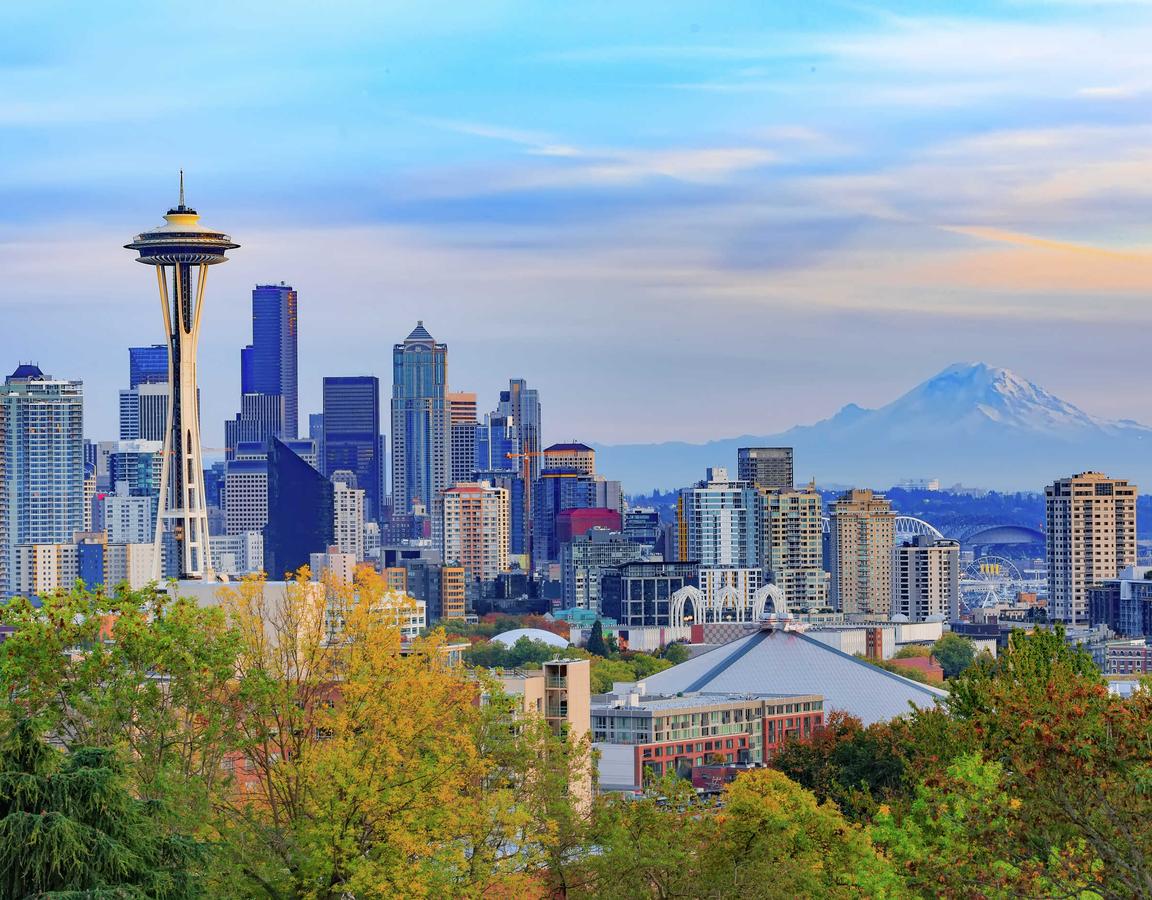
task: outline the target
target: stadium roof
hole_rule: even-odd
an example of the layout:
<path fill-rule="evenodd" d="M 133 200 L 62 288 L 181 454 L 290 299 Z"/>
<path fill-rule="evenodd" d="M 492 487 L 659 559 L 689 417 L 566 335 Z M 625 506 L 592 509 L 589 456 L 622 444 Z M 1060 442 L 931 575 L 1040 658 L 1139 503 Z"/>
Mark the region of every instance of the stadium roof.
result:
<path fill-rule="evenodd" d="M 821 694 L 824 698 L 826 711 L 839 709 L 858 717 L 866 724 L 887 720 L 909 712 L 909 704 L 926 708 L 946 696 L 946 692 L 891 673 L 815 640 L 797 631 L 763 630 L 702 654 L 683 663 L 644 679 L 646 692 L 665 695 L 694 692 L 764 693 L 787 694 Z"/>

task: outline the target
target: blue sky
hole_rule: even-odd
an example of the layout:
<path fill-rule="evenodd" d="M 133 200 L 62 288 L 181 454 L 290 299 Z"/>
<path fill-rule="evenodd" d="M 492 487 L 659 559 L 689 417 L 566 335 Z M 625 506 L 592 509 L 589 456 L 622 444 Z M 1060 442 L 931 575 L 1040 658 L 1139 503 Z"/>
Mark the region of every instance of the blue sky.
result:
<path fill-rule="evenodd" d="M 478 391 L 483 410 L 508 377 L 525 377 L 542 389 L 548 438 L 619 442 L 768 433 L 825 416 L 849 401 L 876 406 L 950 363 L 968 358 L 1010 367 L 1096 414 L 1152 420 L 1152 363 L 1144 333 L 1152 322 L 1152 63 L 1152 3 L 1022 2 L 1010 3 L 312 3 L 88 4 L 3 4 L 0 17 L 0 361 L 34 360 L 53 374 L 86 380 L 90 436 L 114 437 L 116 392 L 127 378 L 127 346 L 159 339 L 154 283 L 120 246 L 173 202 L 176 169 L 186 168 L 190 202 L 243 245 L 210 279 L 200 358 L 206 441 L 219 445 L 223 420 L 238 408 L 239 347 L 248 341 L 248 291 L 256 281 L 290 281 L 301 291 L 301 409 L 316 410 L 322 375 L 373 373 L 390 382 L 390 348 L 420 318 L 449 347 L 452 388 Z"/>

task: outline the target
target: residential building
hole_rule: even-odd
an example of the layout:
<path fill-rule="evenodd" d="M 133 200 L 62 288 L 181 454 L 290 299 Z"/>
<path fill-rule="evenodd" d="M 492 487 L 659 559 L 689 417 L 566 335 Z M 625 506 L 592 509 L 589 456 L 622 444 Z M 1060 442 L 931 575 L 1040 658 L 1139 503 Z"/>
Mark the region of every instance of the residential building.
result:
<path fill-rule="evenodd" d="M 584 533 L 577 535 L 561 546 L 561 572 L 563 604 L 566 609 L 577 608 L 599 611 L 601 598 L 600 584 L 602 572 L 639 559 L 643 556 L 643 548 L 618 532 L 601 527 L 594 527 Z"/>
<path fill-rule="evenodd" d="M 1106 675 L 1146 675 L 1152 672 L 1152 647 L 1147 644 L 1146 640 L 1134 640 L 1109 642 L 1106 647 L 1106 662 L 1104 671 Z"/>
<path fill-rule="evenodd" d="M 212 538 L 210 547 L 212 555 L 214 572 L 236 578 L 249 574 L 263 572 L 264 564 L 263 535 L 261 531 L 251 531 L 237 535 L 219 535 Z"/>
<path fill-rule="evenodd" d="M 447 345 L 435 341 L 421 321 L 407 338 L 393 347 L 392 441 L 393 515 L 406 516 L 418 511 L 430 511 L 437 493 L 449 486 L 451 473 L 450 426 L 447 398 Z"/>
<path fill-rule="evenodd" d="M 356 486 L 365 492 L 365 521 L 379 521 L 382 516 L 385 491 L 383 440 L 380 430 L 380 404 L 379 381 L 375 376 L 349 376 L 345 377 L 324 377 L 323 383 L 322 445 L 323 453 L 321 471 L 328 476 L 339 470 L 353 471 L 356 477 Z"/>
<path fill-rule="evenodd" d="M 710 608 L 719 611 L 720 621 L 728 618 L 744 620 L 750 617 L 748 611 L 753 608 L 756 594 L 764 585 L 763 572 L 760 568 L 712 567 L 700 565 L 698 572 L 698 585 L 704 609 Z"/>
<path fill-rule="evenodd" d="M 618 685 L 614 693 L 596 701 L 591 710 L 592 740 L 599 759 L 599 782 L 602 791 L 637 791 L 668 773 L 689 779 L 696 769 L 714 765 L 763 764 L 786 738 L 809 738 L 824 726 L 824 703 L 821 695 L 730 694 L 719 692 L 682 692 L 675 695 L 648 694 L 644 682 Z"/>
<path fill-rule="evenodd" d="M 334 528 L 335 544 L 342 553 L 349 554 L 358 562 L 363 562 L 365 558 L 364 523 L 364 490 L 355 487 L 355 474 L 342 470 L 333 474 L 331 479 L 333 486 Z"/>
<path fill-rule="evenodd" d="M 309 557 L 309 565 L 312 581 L 324 581 L 330 579 L 339 584 L 350 585 L 354 583 L 358 560 L 353 554 L 340 551 L 339 547 L 334 545 L 323 552 L 312 553 Z"/>
<path fill-rule="evenodd" d="M 760 490 L 769 491 L 791 491 L 794 485 L 793 460 L 793 447 L 751 448 L 738 448 L 738 465 L 737 472 L 738 480 L 749 483 Z"/>
<path fill-rule="evenodd" d="M 960 621 L 959 562 L 960 545 L 958 541 L 934 538 L 926 535 L 919 535 L 902 543 L 893 549 L 893 590 L 891 611 L 894 616 L 900 615 L 915 623 L 936 617 L 944 621 Z"/>
<path fill-rule="evenodd" d="M 1076 625 L 1088 623 L 1087 587 L 1093 583 L 1115 578 L 1122 569 L 1137 564 L 1136 527 L 1137 487 L 1125 480 L 1111 478 L 1099 472 L 1086 472 L 1056 481 L 1046 488 L 1047 558 L 1049 589 L 1049 613 L 1055 619 Z"/>
<path fill-rule="evenodd" d="M 1102 580 L 1086 589 L 1089 624 L 1093 626 L 1105 625 L 1118 634 L 1128 638 L 1139 638 L 1152 637 L 1152 566 L 1127 566 L 1115 578 Z"/>
<path fill-rule="evenodd" d="M 889 614 L 892 600 L 892 549 L 894 545 L 895 514 L 889 501 L 867 489 L 854 489 L 844 493 L 832 504 L 829 537 L 829 556 L 826 561 L 830 572 L 830 601 L 835 608 L 845 613 Z"/>
<path fill-rule="evenodd" d="M 116 493 L 105 496 L 103 501 L 104 525 L 108 542 L 134 544 L 152 543 L 155 535 L 155 518 L 157 506 L 157 495 L 131 495 L 127 481 L 118 481 Z"/>
<path fill-rule="evenodd" d="M 681 543 L 679 559 L 698 561 L 702 568 L 754 568 L 760 565 L 760 529 L 761 507 L 760 493 L 746 481 L 731 481 L 725 468 L 709 468 L 705 479 L 694 486 L 681 490 L 678 502 L 678 515 Z"/>
<path fill-rule="evenodd" d="M 666 627 L 671 625 L 670 617 L 672 596 L 685 587 L 697 587 L 699 583 L 699 565 L 694 562 L 664 561 L 633 561 L 618 566 L 614 569 L 600 571 L 600 613 L 616 620 L 621 628 L 657 626 Z"/>
<path fill-rule="evenodd" d="M 441 620 L 458 619 L 463 619 L 467 613 L 467 591 L 466 587 L 467 575 L 466 569 L 462 566 L 445 565 L 439 568 L 439 589 L 437 618 Z"/>
<path fill-rule="evenodd" d="M 761 559 L 768 581 L 782 590 L 790 607 L 800 609 L 824 607 L 828 601 L 828 576 L 823 565 L 822 498 L 813 484 L 803 489 L 766 490 L 762 492 L 761 541 Z"/>
<path fill-rule="evenodd" d="M 442 490 L 438 494 L 433 518 L 434 544 L 441 552 L 445 565 L 464 567 L 468 581 L 491 581 L 508 566 L 509 524 L 508 492 L 485 483 L 463 482 Z"/>
<path fill-rule="evenodd" d="M 25 544 L 64 544 L 84 527 L 84 483 L 85 475 L 82 382 L 47 377 L 36 365 L 20 364 L 0 388 L 0 598 L 14 592 L 15 547 Z"/>

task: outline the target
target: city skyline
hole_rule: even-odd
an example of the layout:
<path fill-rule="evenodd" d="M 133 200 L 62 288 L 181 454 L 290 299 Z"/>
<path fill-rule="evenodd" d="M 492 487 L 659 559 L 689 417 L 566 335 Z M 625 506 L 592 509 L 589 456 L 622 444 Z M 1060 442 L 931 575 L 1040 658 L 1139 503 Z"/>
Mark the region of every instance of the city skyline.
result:
<path fill-rule="evenodd" d="M 122 348 L 159 342 L 147 287 L 119 262 L 118 242 L 174 192 L 176 168 L 188 169 L 190 199 L 232 230 L 246 250 L 217 281 L 205 315 L 201 386 L 207 445 L 220 447 L 219 423 L 235 413 L 237 350 L 247 342 L 245 301 L 254 284 L 287 281 L 300 291 L 300 412 L 318 411 L 322 376 L 388 374 L 387 350 L 420 318 L 453 349 L 452 387 L 490 398 L 509 377 L 524 377 L 549 399 L 550 439 L 605 443 L 768 434 L 828 416 L 849 400 L 872 406 L 962 357 L 1017 369 L 1096 414 L 1152 421 L 1152 401 L 1138 389 L 1152 369 L 1138 350 L 1152 271 L 1146 252 L 1145 59 L 1152 14 L 1139 4 L 895 4 L 887 10 L 825 3 L 798 13 L 749 6 L 548 10 L 513 3 L 450 11 L 435 22 L 399 7 L 365 7 L 347 19 L 302 7 L 281 19 L 260 5 L 229 11 L 233 40 L 196 25 L 187 26 L 188 57 L 154 68 L 148 36 L 177 13 L 159 8 L 132 19 L 114 6 L 59 19 L 40 7 L 5 8 L 0 21 L 21 43 L 3 46 L 0 174 L 0 305 L 8 322 L 0 354 L 85 383 L 89 437 L 114 436 Z M 683 360 L 704 353 L 729 389 L 703 384 Z M 191 111 L 202 126 L 195 136 L 168 137 L 168 125 Z M 66 263 L 84 268 L 83 296 L 59 272 Z M 863 346 L 880 347 L 865 372 L 853 355 Z M 98 338 L 115 321 L 116 353 Z M 707 415 L 684 416 L 684 407 L 707 402 Z"/>

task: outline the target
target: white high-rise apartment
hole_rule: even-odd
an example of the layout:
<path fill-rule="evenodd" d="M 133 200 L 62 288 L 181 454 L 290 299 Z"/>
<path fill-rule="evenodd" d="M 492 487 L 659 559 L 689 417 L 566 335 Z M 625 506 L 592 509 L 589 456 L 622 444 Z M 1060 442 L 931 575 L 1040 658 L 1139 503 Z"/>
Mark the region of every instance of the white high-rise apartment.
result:
<path fill-rule="evenodd" d="M 895 514 L 889 501 L 867 489 L 854 489 L 846 492 L 832 504 L 829 542 L 830 600 L 838 610 L 850 614 L 886 615 L 890 613 L 892 594 L 892 550 L 894 543 Z"/>
<path fill-rule="evenodd" d="M 757 568 L 760 564 L 761 494 L 747 482 L 730 480 L 726 468 L 709 468 L 705 479 L 692 487 L 681 490 L 678 505 L 680 560 L 699 562 L 701 568 Z"/>
<path fill-rule="evenodd" d="M 947 621 L 959 621 L 959 542 L 946 539 L 934 539 L 924 534 L 896 546 L 893 551 L 893 580 L 892 613 L 906 616 L 911 622 L 920 622 L 935 616 Z"/>
<path fill-rule="evenodd" d="M 75 532 L 84 530 L 84 495 L 83 395 L 81 382 L 55 379 L 45 375 L 37 366 L 21 364 L 0 388 L 0 597 L 14 593 L 15 548 L 23 544 L 55 544 L 72 542 Z"/>
<path fill-rule="evenodd" d="M 365 515 L 365 490 L 351 486 L 356 482 L 353 473 L 342 470 L 333 474 L 334 541 L 341 553 L 352 555 L 357 563 L 363 562 L 365 555 L 364 519 Z"/>
<path fill-rule="evenodd" d="M 1103 580 L 1116 578 L 1121 570 L 1137 563 L 1136 536 L 1136 517 L 1137 487 L 1125 480 L 1111 478 L 1099 472 L 1085 472 L 1056 481 L 1046 487 L 1047 557 L 1049 580 L 1049 611 L 1051 617 L 1072 624 L 1087 624 L 1087 587 Z"/>

